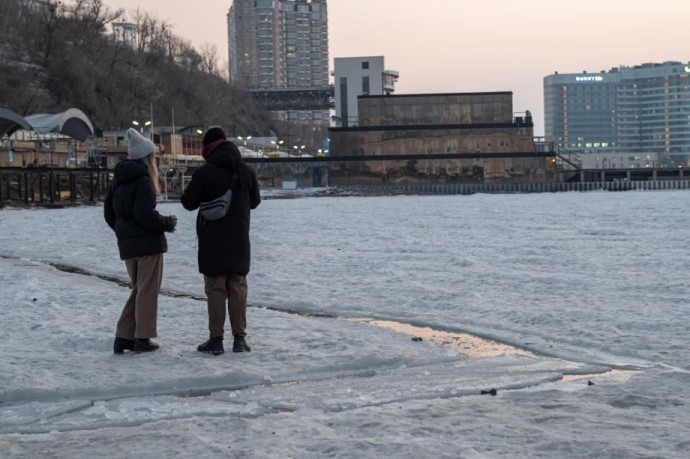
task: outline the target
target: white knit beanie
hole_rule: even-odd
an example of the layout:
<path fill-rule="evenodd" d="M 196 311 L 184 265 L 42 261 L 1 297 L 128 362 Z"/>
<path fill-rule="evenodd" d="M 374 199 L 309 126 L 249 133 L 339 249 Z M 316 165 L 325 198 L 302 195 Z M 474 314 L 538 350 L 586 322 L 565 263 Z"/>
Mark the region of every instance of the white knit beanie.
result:
<path fill-rule="evenodd" d="M 128 155 L 129 159 L 136 160 L 144 158 L 154 152 L 155 146 L 153 142 L 147 138 L 143 136 L 133 128 L 129 128 L 127 132 L 128 142 Z"/>

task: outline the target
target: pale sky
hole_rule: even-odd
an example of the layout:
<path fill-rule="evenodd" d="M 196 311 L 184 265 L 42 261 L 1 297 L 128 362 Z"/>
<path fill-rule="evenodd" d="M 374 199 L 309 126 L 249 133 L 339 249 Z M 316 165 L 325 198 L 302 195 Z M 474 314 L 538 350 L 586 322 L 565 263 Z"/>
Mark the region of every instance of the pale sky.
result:
<path fill-rule="evenodd" d="M 512 91 L 514 112 L 532 111 L 534 118 L 536 135 L 543 135 L 543 77 L 553 73 L 597 72 L 621 65 L 633 66 L 642 62 L 690 61 L 690 0 L 356 0 L 329 0 L 329 58 L 332 69 L 334 57 L 385 56 L 386 68 L 401 72 L 395 94 L 466 92 Z M 223 62 L 227 63 L 227 38 L 226 15 L 232 0 L 198 0 L 194 2 L 175 0 L 102 0 L 109 7 L 133 11 L 138 7 L 173 25 L 175 33 L 190 40 L 198 48 L 204 43 L 216 44 Z"/>

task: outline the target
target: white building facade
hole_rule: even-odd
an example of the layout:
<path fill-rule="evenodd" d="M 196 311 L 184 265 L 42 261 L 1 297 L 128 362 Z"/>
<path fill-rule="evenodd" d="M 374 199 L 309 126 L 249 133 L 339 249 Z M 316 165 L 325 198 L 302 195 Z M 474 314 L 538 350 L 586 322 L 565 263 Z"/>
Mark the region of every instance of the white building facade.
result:
<path fill-rule="evenodd" d="M 385 60 L 383 56 L 361 57 L 334 58 L 334 65 L 335 115 L 337 123 L 340 127 L 352 127 L 358 125 L 358 96 L 367 95 L 391 95 L 395 90 L 395 84 L 400 76 L 397 71 L 385 70 Z"/>
<path fill-rule="evenodd" d="M 136 24 L 123 21 L 119 22 L 114 22 L 111 24 L 112 30 L 112 36 L 117 43 L 121 43 L 129 48 L 134 50 L 138 49 L 139 40 L 138 35 L 139 32 Z"/>
<path fill-rule="evenodd" d="M 659 153 L 648 153 L 644 154 L 630 153 L 597 153 L 593 154 L 581 155 L 581 165 L 582 169 L 643 169 L 656 168 L 660 166 L 659 157 Z"/>

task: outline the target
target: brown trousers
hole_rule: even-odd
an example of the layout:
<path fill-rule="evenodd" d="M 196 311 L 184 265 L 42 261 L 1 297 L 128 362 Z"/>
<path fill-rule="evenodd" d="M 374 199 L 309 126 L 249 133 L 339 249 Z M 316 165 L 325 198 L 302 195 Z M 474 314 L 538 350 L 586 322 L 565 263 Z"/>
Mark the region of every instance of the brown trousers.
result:
<path fill-rule="evenodd" d="M 132 285 L 130 295 L 125 305 L 117 325 L 116 336 L 131 340 L 138 338 L 143 339 L 157 337 L 157 324 L 158 298 L 162 282 L 163 266 L 163 253 L 159 254 L 132 258 L 124 260 Z"/>
<path fill-rule="evenodd" d="M 229 314 L 231 327 L 233 336 L 246 336 L 247 285 L 246 276 L 231 274 L 232 275 L 210 276 L 204 276 L 205 286 L 205 291 L 208 299 L 207 303 L 208 311 L 209 327 L 210 337 L 218 337 L 224 335 L 224 328 L 226 317 L 226 301 Z"/>

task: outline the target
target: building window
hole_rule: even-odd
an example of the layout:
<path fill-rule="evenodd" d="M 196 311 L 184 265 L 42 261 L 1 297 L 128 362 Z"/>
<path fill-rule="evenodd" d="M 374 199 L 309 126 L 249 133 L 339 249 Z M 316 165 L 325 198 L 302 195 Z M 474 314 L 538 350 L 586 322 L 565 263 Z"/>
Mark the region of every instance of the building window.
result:
<path fill-rule="evenodd" d="M 347 77 L 340 77 L 340 99 L 341 106 L 340 115 L 341 119 L 342 127 L 347 127 L 348 125 L 347 121 L 349 116 L 348 109 L 348 100 L 347 81 Z"/>
<path fill-rule="evenodd" d="M 367 61 L 363 62 L 362 63 L 362 69 L 366 70 L 369 69 L 369 62 Z"/>
<path fill-rule="evenodd" d="M 369 78 L 368 76 L 364 76 L 363 78 L 362 76 L 362 94 L 367 95 L 369 95 L 370 89 L 370 83 Z"/>

